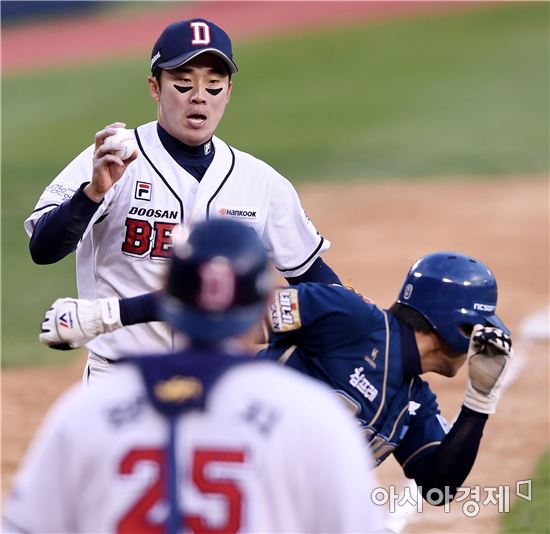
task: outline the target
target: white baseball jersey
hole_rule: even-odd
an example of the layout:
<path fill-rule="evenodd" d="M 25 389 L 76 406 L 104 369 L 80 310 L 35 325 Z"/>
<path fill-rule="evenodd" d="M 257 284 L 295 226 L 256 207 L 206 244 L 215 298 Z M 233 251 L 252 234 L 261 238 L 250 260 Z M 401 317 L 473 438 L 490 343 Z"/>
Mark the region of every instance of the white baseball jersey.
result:
<path fill-rule="evenodd" d="M 381 511 L 370 500 L 376 486 L 369 455 L 355 422 L 342 404 L 327 387 L 268 361 L 235 366 L 220 377 L 208 395 L 204 411 L 193 411 L 179 417 L 176 426 L 176 469 L 179 487 L 177 499 L 185 531 L 216 532 L 378 532 L 382 530 Z M 4 506 L 5 532 L 62 532 L 67 533 L 162 532 L 167 513 L 161 469 L 167 437 L 167 419 L 159 414 L 146 399 L 143 382 L 136 367 L 126 364 L 119 367 L 95 388 L 74 387 L 59 400 L 40 428 L 15 479 Z"/>
<path fill-rule="evenodd" d="M 79 297 L 91 299 L 113 296 L 121 298 L 132 297 L 160 289 L 162 274 L 171 246 L 171 232 L 176 224 L 190 225 L 209 217 L 230 217 L 252 226 L 260 235 L 275 266 L 286 277 L 298 276 L 306 271 L 320 254 L 330 246 L 330 242 L 320 236 L 305 214 L 295 190 L 290 182 L 265 163 L 231 147 L 214 136 L 215 156 L 200 183 L 182 168 L 164 148 L 157 134 L 157 121 L 135 128 L 140 151 L 138 158 L 130 164 L 124 175 L 109 191 L 92 219 L 76 251 L 77 284 Z M 147 351 L 165 352 L 173 349 L 171 330 L 163 323 L 158 322 L 130 326 L 98 337 L 86 346 L 100 356 L 114 359 L 124 354 Z M 82 183 L 91 181 L 93 145 L 74 159 L 45 190 L 24 226 L 30 236 L 38 218 L 72 196 Z"/>

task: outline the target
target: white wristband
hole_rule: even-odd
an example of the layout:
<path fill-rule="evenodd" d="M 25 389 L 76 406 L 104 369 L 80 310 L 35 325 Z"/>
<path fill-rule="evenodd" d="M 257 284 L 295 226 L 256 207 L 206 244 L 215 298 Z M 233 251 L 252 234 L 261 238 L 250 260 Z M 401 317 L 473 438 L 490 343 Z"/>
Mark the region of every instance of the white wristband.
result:
<path fill-rule="evenodd" d="M 99 308 L 98 318 L 101 322 L 98 325 L 98 334 L 100 333 L 111 332 L 123 326 L 120 319 L 120 307 L 118 298 L 114 297 L 110 297 L 96 300 L 96 304 Z"/>

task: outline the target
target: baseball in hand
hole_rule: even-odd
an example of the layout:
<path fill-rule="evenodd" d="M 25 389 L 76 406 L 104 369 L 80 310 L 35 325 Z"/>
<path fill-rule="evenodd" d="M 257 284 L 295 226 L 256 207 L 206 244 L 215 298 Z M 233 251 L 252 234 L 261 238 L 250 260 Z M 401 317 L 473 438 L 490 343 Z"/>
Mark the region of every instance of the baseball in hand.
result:
<path fill-rule="evenodd" d="M 124 161 L 130 157 L 134 151 L 138 151 L 137 143 L 133 131 L 123 128 L 117 128 L 117 133 L 106 138 L 103 143 L 104 147 L 110 144 L 115 144 L 122 145 L 123 148 L 113 153 L 119 157 Z"/>

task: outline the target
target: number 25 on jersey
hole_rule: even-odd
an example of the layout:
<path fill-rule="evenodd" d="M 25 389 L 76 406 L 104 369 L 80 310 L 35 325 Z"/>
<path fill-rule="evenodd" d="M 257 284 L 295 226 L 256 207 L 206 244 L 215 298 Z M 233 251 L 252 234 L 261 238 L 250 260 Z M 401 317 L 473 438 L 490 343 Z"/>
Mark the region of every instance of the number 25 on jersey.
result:
<path fill-rule="evenodd" d="M 192 454 L 191 471 L 183 484 L 193 484 L 196 490 L 207 497 L 217 496 L 224 507 L 223 521 L 220 521 L 218 515 L 215 523 L 207 517 L 185 511 L 185 503 L 179 502 L 183 509 L 182 526 L 187 530 L 197 534 L 236 533 L 241 529 L 243 502 L 243 491 L 238 482 L 227 477 L 223 478 L 213 476 L 214 469 L 221 467 L 237 468 L 245 466 L 246 459 L 244 451 L 236 449 L 194 449 Z M 130 475 L 138 470 L 143 463 L 155 463 L 157 475 L 141 496 L 118 522 L 117 529 L 118 534 L 165 534 L 165 525 L 154 522 L 150 515 L 151 510 L 165 500 L 164 452 L 160 449 L 153 448 L 149 449 L 135 449 L 126 454 L 119 466 L 120 475 Z"/>

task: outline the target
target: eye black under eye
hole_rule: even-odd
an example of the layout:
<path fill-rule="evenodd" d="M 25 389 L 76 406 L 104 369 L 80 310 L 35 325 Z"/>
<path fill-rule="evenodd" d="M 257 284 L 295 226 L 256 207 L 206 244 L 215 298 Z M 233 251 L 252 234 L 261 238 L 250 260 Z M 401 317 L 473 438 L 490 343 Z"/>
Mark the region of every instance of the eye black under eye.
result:
<path fill-rule="evenodd" d="M 224 89 L 222 88 L 215 88 L 217 89 L 210 88 L 206 88 L 206 91 L 212 95 L 217 95 Z"/>
<path fill-rule="evenodd" d="M 192 86 L 180 86 L 176 84 L 174 84 L 174 88 L 180 92 L 181 93 L 185 93 L 191 90 L 192 88 Z"/>

